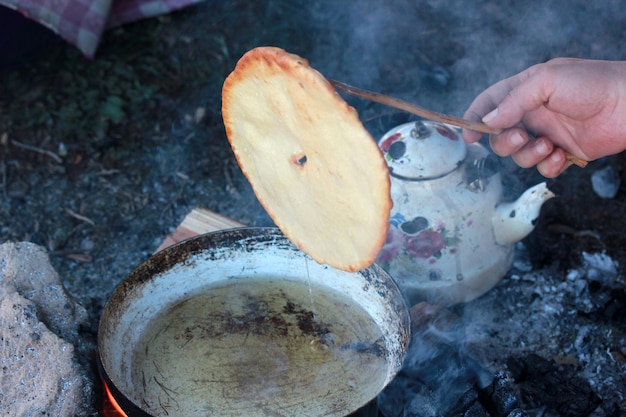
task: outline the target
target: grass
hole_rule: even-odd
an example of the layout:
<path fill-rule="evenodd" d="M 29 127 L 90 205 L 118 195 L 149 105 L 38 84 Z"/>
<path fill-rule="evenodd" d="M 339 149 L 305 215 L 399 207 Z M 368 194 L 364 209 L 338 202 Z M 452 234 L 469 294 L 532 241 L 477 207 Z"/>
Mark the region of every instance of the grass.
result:
<path fill-rule="evenodd" d="M 303 21 L 304 0 L 230 1 L 207 1 L 175 13 L 123 26 L 106 32 L 94 60 L 85 59 L 76 48 L 60 41 L 36 58 L 14 70 L 0 75 L 0 240 L 28 240 L 45 245 L 53 254 L 82 252 L 81 243 L 86 238 L 98 243 L 92 251 L 95 269 L 119 235 L 130 235 L 140 243 L 124 242 L 133 248 L 149 248 L 156 236 L 163 236 L 192 206 L 202 205 L 225 213 L 233 207 L 241 177 L 225 137 L 220 111 L 222 83 L 243 53 L 257 45 L 277 45 L 303 54 L 311 40 L 307 27 L 292 23 Z M 94 227 L 67 214 L 67 209 L 93 220 Z M 207 113 L 201 123 L 194 123 L 192 117 L 199 107 Z M 73 265 L 55 256 L 56 265 L 61 271 Z"/>
<path fill-rule="evenodd" d="M 174 14 L 127 25 L 107 32 L 93 61 L 85 59 L 78 50 L 62 42 L 38 59 L 4 76 L 0 88 L 0 132 L 32 145 L 45 142 L 55 150 L 61 145 L 70 148 L 91 148 L 100 146 L 114 137 L 139 137 L 149 133 L 164 115 L 179 111 L 187 98 L 211 109 L 210 123 L 221 121 L 214 110 L 219 108 L 221 83 L 242 53 L 256 45 L 276 44 L 288 47 L 308 42 L 306 35 L 288 23 L 295 14 L 302 13 L 301 1 L 278 0 L 258 2 L 240 1 L 229 2 L 209 1 Z"/>

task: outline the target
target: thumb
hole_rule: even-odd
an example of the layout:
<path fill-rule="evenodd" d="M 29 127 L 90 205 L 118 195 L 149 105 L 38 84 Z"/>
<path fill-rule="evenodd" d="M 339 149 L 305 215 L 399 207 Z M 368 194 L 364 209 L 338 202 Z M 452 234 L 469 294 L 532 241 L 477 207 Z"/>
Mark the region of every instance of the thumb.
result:
<path fill-rule="evenodd" d="M 483 122 L 494 128 L 509 128 L 520 123 L 526 114 L 546 104 L 549 100 L 550 95 L 552 91 L 545 79 L 539 76 L 534 76 L 530 75 L 523 80 L 516 80 L 515 85 L 502 100 L 497 107 L 482 118 Z M 522 76 L 521 73 L 518 77 Z"/>

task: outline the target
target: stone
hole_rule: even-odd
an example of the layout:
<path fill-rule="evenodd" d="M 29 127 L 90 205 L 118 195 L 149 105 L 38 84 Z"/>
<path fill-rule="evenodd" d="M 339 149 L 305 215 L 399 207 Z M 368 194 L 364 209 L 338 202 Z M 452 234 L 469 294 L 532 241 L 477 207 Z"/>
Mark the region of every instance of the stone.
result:
<path fill-rule="evenodd" d="M 0 246 L 0 286 L 5 288 L 10 292 L 15 291 L 25 298 L 33 302 L 37 309 L 37 316 L 49 329 L 60 337 L 73 343 L 77 342 L 79 326 L 88 322 L 88 315 L 85 309 L 68 294 L 58 274 L 50 263 L 49 256 L 43 247 L 27 242 L 5 243 Z"/>
<path fill-rule="evenodd" d="M 0 415 L 5 416 L 25 417 L 49 415 L 62 417 L 86 416 L 90 407 L 90 395 L 93 391 L 92 380 L 78 359 L 73 343 L 77 343 L 79 326 L 87 321 L 87 314 L 84 308 L 69 296 L 43 248 L 30 243 L 5 243 L 0 246 L 0 376 Z"/>
<path fill-rule="evenodd" d="M 609 165 L 605 167 L 597 170 L 591 175 L 592 188 L 599 197 L 606 199 L 611 199 L 616 196 L 621 184 L 621 179 L 619 174 L 613 166 Z"/>

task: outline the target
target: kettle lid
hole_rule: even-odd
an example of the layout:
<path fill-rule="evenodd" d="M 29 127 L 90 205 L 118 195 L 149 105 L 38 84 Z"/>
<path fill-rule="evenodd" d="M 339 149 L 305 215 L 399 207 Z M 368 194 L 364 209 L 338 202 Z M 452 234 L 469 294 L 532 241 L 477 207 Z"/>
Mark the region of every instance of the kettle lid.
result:
<path fill-rule="evenodd" d="M 417 180 L 437 178 L 445 175 L 455 170 L 464 160 L 467 154 L 467 145 L 463 140 L 459 129 L 445 124 L 428 121 L 417 121 L 403 124 L 395 127 L 383 135 L 378 144 L 390 169 L 391 175 L 402 179 Z"/>

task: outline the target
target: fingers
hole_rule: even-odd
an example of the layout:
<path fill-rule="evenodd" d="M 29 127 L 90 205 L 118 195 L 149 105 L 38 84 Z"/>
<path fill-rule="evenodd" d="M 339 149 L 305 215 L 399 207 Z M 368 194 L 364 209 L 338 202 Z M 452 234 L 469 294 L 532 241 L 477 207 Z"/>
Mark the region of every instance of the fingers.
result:
<path fill-rule="evenodd" d="M 562 149 L 554 147 L 553 143 L 545 137 L 540 137 L 536 139 L 532 139 L 524 129 L 518 128 L 513 128 L 507 130 L 500 134 L 490 136 L 490 144 L 495 153 L 501 156 L 511 156 L 514 162 L 519 166 L 523 168 L 528 168 L 536 166 L 538 170 L 544 177 L 553 178 L 559 175 L 572 164 L 567 159 L 565 153 Z"/>
<path fill-rule="evenodd" d="M 545 69 L 541 64 L 532 67 L 516 75 L 501 81 L 489 87 L 476 97 L 467 110 L 464 116 L 467 120 L 481 121 L 494 128 L 505 129 L 519 124 L 525 115 L 543 106 L 552 94 L 554 81 L 552 72 Z M 469 143 L 474 142 L 480 138 L 480 134 L 469 131 L 463 131 L 464 139 Z"/>
<path fill-rule="evenodd" d="M 477 111 L 475 102 L 464 114 L 463 118 L 467 120 L 476 122 L 480 122 L 483 116 L 483 114 Z M 483 133 L 475 131 L 464 128 L 462 131 L 463 138 L 465 142 L 469 143 L 473 143 L 478 141 L 483 135 Z"/>
<path fill-rule="evenodd" d="M 511 155 L 515 163 L 521 167 L 528 168 L 536 165 L 548 158 L 554 149 L 553 143 L 544 138 L 538 138 L 535 140 L 531 141 L 525 145 L 518 151 Z"/>
<path fill-rule="evenodd" d="M 521 150 L 526 144 L 530 142 L 530 138 L 527 132 L 521 128 L 511 128 L 513 129 L 508 129 L 498 135 L 490 135 L 490 146 L 497 155 L 502 156 L 509 156 L 514 154 Z"/>
<path fill-rule="evenodd" d="M 464 128 L 462 131 L 463 138 L 465 142 L 469 143 L 473 143 L 478 141 L 482 137 L 483 133 L 470 130 Z"/>
<path fill-rule="evenodd" d="M 538 171 L 546 178 L 554 178 L 558 176 L 564 172 L 572 163 L 567 160 L 565 153 L 565 151 L 560 148 L 555 148 L 551 154 L 543 160 L 538 163 L 537 166 Z"/>
<path fill-rule="evenodd" d="M 474 100 L 466 111 L 463 117 L 467 120 L 481 122 L 485 115 L 493 111 L 508 93 L 512 87 L 511 81 L 510 79 L 501 81 L 495 84 L 484 91 L 478 96 Z M 471 143 L 478 141 L 482 137 L 482 133 L 464 129 L 463 132 L 463 137 L 466 142 Z"/>
<path fill-rule="evenodd" d="M 482 121 L 493 127 L 500 128 L 507 128 L 518 124 L 527 114 L 543 107 L 550 99 L 554 92 L 557 74 L 552 66 L 539 64 L 528 69 L 506 80 L 499 85 L 501 99 L 493 109 L 483 117 Z"/>

